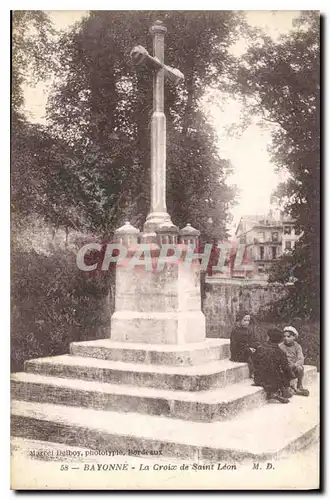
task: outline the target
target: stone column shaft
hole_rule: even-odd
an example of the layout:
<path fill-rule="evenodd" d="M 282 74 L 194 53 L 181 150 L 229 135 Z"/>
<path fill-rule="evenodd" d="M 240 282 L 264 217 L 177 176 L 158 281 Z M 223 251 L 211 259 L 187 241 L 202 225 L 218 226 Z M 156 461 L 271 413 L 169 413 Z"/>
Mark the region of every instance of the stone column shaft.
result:
<path fill-rule="evenodd" d="M 166 118 L 164 112 L 164 69 L 162 68 L 155 72 L 153 79 L 153 113 L 151 121 L 151 210 L 144 226 L 144 231 L 154 231 L 163 223 L 171 223 L 170 215 L 167 213 L 166 200 Z M 164 64 L 164 38 L 167 31 L 163 23 L 157 22 L 151 27 L 150 31 L 153 35 L 153 56 Z"/>
<path fill-rule="evenodd" d="M 166 118 L 164 112 L 164 69 L 161 69 L 154 73 L 153 82 L 153 112 L 151 126 L 151 212 L 162 213 L 167 213 L 166 204 Z M 154 55 L 164 64 L 164 38 L 166 29 L 163 25 L 159 27 L 153 26 L 153 49 Z"/>

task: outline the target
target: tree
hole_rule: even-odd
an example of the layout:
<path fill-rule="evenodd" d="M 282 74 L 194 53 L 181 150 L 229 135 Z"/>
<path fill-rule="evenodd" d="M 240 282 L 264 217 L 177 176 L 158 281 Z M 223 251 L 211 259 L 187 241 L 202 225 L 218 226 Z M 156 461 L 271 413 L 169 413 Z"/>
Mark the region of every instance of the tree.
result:
<path fill-rule="evenodd" d="M 290 300 L 286 302 L 286 311 L 306 317 L 319 317 L 319 309 L 320 275 L 319 271 L 320 249 L 319 243 L 320 223 L 320 180 L 319 91 L 320 87 L 319 74 L 319 14 L 313 11 L 303 13 L 295 24 L 295 29 L 276 43 L 267 36 L 260 36 L 255 46 L 250 48 L 238 63 L 234 74 L 236 91 L 246 98 L 248 112 L 261 114 L 265 121 L 274 125 L 270 150 L 273 161 L 279 169 L 285 169 L 289 174 L 288 180 L 280 186 L 274 196 L 286 213 L 294 219 L 303 234 L 291 256 L 287 256 L 282 259 L 280 268 L 274 269 L 270 279 L 285 282 L 289 263 L 295 283 L 290 290 Z"/>
<path fill-rule="evenodd" d="M 47 188 L 49 180 L 53 174 L 49 164 L 52 159 L 53 142 L 47 132 L 45 127 L 29 123 L 24 114 L 24 84 L 34 84 L 50 75 L 53 65 L 52 60 L 49 56 L 51 52 L 51 46 L 50 38 L 54 33 L 51 22 L 46 14 L 41 11 L 13 11 L 12 16 L 12 132 L 11 151 L 12 155 L 11 184 L 11 204 L 13 219 L 15 223 L 19 224 L 23 218 L 32 213 L 45 215 L 45 207 L 47 203 Z"/>
<path fill-rule="evenodd" d="M 24 113 L 24 84 L 34 84 L 51 76 L 56 67 L 55 32 L 47 14 L 42 11 L 14 11 L 12 15 L 12 92 L 11 191 L 11 202 L 14 230 L 26 222 L 26 217 L 32 214 L 40 217 L 56 228 L 61 226 L 67 228 L 81 228 L 85 225 L 86 204 L 90 213 L 97 210 L 97 194 L 90 179 L 76 175 L 80 159 L 66 142 L 51 134 L 49 127 L 43 125 L 30 123 Z"/>
<path fill-rule="evenodd" d="M 154 11 L 118 12 L 94 11 L 60 39 L 59 56 L 61 63 L 56 85 L 49 101 L 48 113 L 54 133 L 70 145 L 81 160 L 78 176 L 92 178 L 100 197 L 99 215 L 90 217 L 92 227 L 108 233 L 126 217 L 131 217 L 134 224 L 141 226 L 149 210 L 150 172 L 150 119 L 152 111 L 152 75 L 146 71 L 137 71 L 130 65 L 129 54 L 134 45 L 140 44 L 150 49 L 151 39 L 148 30 L 154 20 L 162 18 L 168 29 L 166 40 L 166 62 L 184 72 L 186 80 L 179 90 L 167 85 L 165 97 L 167 121 L 167 133 L 168 209 L 174 222 L 182 226 L 188 222 L 201 229 L 205 239 L 216 235 L 220 238 L 225 236 L 228 209 L 235 193 L 225 185 L 225 180 L 230 167 L 228 162 L 220 158 L 215 145 L 216 137 L 201 110 L 200 101 L 206 86 L 213 84 L 226 69 L 231 60 L 228 51 L 241 15 L 232 12 L 170 12 Z"/>
<path fill-rule="evenodd" d="M 49 76 L 50 71 L 54 69 L 54 45 L 52 41 L 52 35 L 54 35 L 54 30 L 51 21 L 45 12 L 36 10 L 34 11 L 14 11 L 12 14 L 12 107 L 13 113 L 22 115 L 22 108 L 24 103 L 23 90 L 23 84 L 28 83 L 33 84 Z"/>
<path fill-rule="evenodd" d="M 81 207 L 82 201 L 82 179 L 76 174 L 78 158 L 73 155 L 71 150 L 66 143 L 57 138 L 52 137 L 45 126 L 29 123 L 23 120 L 19 119 L 12 128 L 12 138 L 11 142 L 12 154 L 11 187 L 11 206 L 13 218 L 17 223 L 32 214 L 41 218 L 55 228 L 61 227 L 77 229 L 83 227 L 85 214 Z M 86 202 L 92 210 L 97 198 L 96 193 L 90 191 L 90 197 Z M 93 200 L 91 194 L 95 195 Z"/>

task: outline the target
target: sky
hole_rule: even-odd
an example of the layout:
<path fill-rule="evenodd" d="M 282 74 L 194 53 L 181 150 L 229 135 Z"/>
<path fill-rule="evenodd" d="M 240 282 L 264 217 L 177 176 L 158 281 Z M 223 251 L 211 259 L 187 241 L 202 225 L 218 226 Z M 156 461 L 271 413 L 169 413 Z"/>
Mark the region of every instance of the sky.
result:
<path fill-rule="evenodd" d="M 229 159 L 233 165 L 234 173 L 227 179 L 227 183 L 236 185 L 239 190 L 237 204 L 231 211 L 234 218 L 229 232 L 233 233 L 241 215 L 262 214 L 267 214 L 270 208 L 270 196 L 280 181 L 285 180 L 285 173 L 280 174 L 275 172 L 275 167 L 271 162 L 267 149 L 271 141 L 271 132 L 261 127 L 256 119 L 242 134 L 233 136 L 228 134 L 228 127 L 239 122 L 241 108 L 239 102 L 232 98 L 228 98 L 225 103 L 218 104 L 213 98 L 211 104 L 206 100 L 204 106 L 214 125 L 219 139 L 218 146 L 221 157 Z M 248 23 L 252 26 L 261 28 L 275 40 L 280 36 L 288 33 L 292 26 L 292 20 L 299 15 L 299 11 L 285 11 L 250 11 L 246 12 Z M 45 123 L 45 108 L 47 100 L 48 86 L 41 82 L 35 87 L 25 87 L 25 109 L 31 121 L 35 121 Z M 82 18 L 89 11 L 47 11 L 51 18 L 56 29 L 66 30 L 74 23 Z M 240 55 L 245 51 L 244 39 L 238 39 L 231 50 L 234 55 Z"/>

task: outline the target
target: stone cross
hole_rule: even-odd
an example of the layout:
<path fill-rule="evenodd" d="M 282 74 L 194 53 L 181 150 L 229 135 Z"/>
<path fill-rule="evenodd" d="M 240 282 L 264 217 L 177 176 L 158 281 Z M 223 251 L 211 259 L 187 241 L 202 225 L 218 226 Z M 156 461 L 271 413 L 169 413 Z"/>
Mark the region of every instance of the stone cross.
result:
<path fill-rule="evenodd" d="M 131 58 L 134 64 L 139 65 L 143 63 L 150 69 L 154 71 L 153 86 L 153 112 L 151 122 L 151 209 L 144 225 L 144 231 L 151 234 L 161 228 L 167 227 L 172 230 L 176 228 L 172 222 L 170 216 L 167 212 L 166 201 L 166 118 L 164 112 L 164 77 L 176 85 L 182 81 L 184 77 L 180 70 L 164 65 L 164 38 L 167 30 L 161 21 L 156 21 L 150 29 L 150 31 L 153 36 L 153 55 L 152 57 L 144 47 L 140 46 L 134 47 L 131 53 Z"/>

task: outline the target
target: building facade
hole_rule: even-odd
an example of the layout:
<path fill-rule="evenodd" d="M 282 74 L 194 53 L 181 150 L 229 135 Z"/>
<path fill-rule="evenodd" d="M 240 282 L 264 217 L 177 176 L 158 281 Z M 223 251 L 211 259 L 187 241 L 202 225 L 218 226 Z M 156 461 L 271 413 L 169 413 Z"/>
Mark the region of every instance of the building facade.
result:
<path fill-rule="evenodd" d="M 288 252 L 294 249 L 296 241 L 300 238 L 301 234 L 297 228 L 294 220 L 283 216 L 279 219 L 275 219 L 271 212 L 266 216 L 262 215 L 242 216 L 239 222 L 235 234 L 237 244 L 246 246 L 245 255 L 246 268 L 245 277 L 258 277 L 267 279 L 270 268 L 274 263 L 284 252 Z M 239 274 L 242 274 L 242 269 Z"/>

